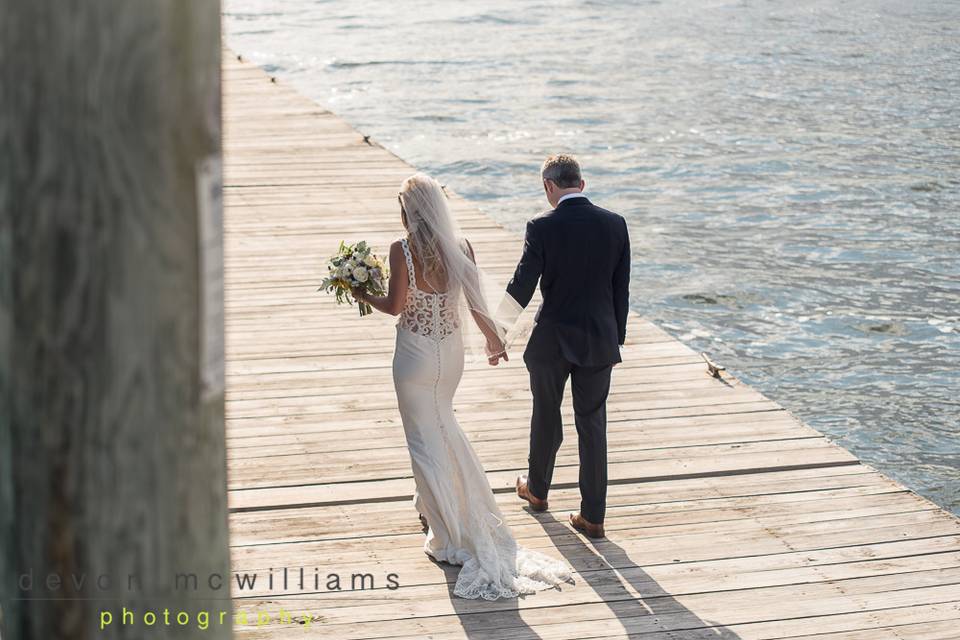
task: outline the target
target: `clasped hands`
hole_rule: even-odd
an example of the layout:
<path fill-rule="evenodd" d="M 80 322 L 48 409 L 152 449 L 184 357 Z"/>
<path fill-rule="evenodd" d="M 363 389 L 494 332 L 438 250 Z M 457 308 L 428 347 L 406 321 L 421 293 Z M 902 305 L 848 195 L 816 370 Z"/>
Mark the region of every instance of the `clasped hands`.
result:
<path fill-rule="evenodd" d="M 494 336 L 487 337 L 486 347 L 486 351 L 488 358 L 488 363 L 492 366 L 497 366 L 501 359 L 506 362 L 509 358 L 505 348 L 505 344 L 501 338 Z"/>

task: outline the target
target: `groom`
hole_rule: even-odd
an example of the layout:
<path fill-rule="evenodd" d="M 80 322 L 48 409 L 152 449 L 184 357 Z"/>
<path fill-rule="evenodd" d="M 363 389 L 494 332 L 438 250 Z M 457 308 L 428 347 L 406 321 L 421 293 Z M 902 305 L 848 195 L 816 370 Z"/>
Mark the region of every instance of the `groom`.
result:
<path fill-rule="evenodd" d="M 552 209 L 527 222 L 523 252 L 506 292 L 522 309 L 527 306 L 539 281 L 543 299 L 524 354 L 533 398 L 528 475 L 517 478 L 517 493 L 536 511 L 546 511 L 556 455 L 563 439 L 561 403 L 567 378 L 572 379 L 572 392 L 580 460 L 579 485 L 581 496 L 580 512 L 569 517 L 573 527 L 591 538 L 604 538 L 605 503 L 607 486 L 606 403 L 613 365 L 621 361 L 619 347 L 624 344 L 629 297 L 630 251 L 627 227 L 623 217 L 594 205 L 582 193 L 585 186 L 577 160 L 568 154 L 548 157 L 541 169 L 543 188 Z"/>

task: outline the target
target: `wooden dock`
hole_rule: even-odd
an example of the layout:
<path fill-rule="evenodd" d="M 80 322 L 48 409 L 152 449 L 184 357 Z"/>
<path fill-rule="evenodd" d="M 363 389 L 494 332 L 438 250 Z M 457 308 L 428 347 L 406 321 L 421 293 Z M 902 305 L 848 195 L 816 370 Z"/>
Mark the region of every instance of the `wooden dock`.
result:
<path fill-rule="evenodd" d="M 496 603 L 460 600 L 450 593 L 457 569 L 432 563 L 422 552 L 422 533 L 411 503 L 413 483 L 390 376 L 395 319 L 379 314 L 359 320 L 354 307 L 336 307 L 329 296 L 316 292 L 326 258 L 342 240 L 366 239 L 382 251 L 402 233 L 395 199 L 399 184 L 414 169 L 336 117 L 258 68 L 224 52 L 227 421 L 233 571 L 258 576 L 255 590 L 234 590 L 236 612 L 250 615 L 235 628 L 241 638 L 486 638 L 498 640 L 592 638 L 791 638 L 849 640 L 960 638 L 960 524 L 957 519 L 860 462 L 753 389 L 728 376 L 722 381 L 709 377 L 699 355 L 636 314 L 631 314 L 623 364 L 616 367 L 609 404 L 609 499 L 606 541 L 592 542 L 572 532 L 564 520 L 578 505 L 576 439 L 569 405 L 565 410 L 570 427 L 559 455 L 550 513 L 532 514 L 513 496 L 513 480 L 526 466 L 530 400 L 519 345 L 507 367 L 468 365 L 456 402 L 458 416 L 484 463 L 502 509 L 521 543 L 567 559 L 577 571 L 576 586 Z M 521 240 L 456 196 L 454 208 L 484 267 L 505 282 L 519 255 Z M 351 589 L 353 574 L 369 574 L 374 588 Z M 341 590 L 330 589 L 331 574 L 339 577 Z M 390 590 L 390 573 L 401 586 Z"/>

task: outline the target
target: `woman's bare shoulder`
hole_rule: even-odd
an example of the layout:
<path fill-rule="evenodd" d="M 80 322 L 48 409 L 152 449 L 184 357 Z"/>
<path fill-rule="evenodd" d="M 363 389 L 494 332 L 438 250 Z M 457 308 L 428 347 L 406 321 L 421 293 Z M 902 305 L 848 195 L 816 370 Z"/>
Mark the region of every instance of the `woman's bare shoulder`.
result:
<path fill-rule="evenodd" d="M 402 249 L 403 239 L 401 238 L 394 241 L 390 244 L 389 251 L 389 257 L 391 261 L 397 260 L 398 259 L 403 260 L 403 251 Z"/>

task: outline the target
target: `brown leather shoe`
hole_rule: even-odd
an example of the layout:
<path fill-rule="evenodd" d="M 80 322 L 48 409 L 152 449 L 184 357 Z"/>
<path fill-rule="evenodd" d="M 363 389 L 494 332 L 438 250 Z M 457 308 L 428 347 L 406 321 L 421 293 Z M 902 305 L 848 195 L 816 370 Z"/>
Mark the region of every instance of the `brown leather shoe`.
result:
<path fill-rule="evenodd" d="M 596 524 L 590 522 L 583 518 L 581 513 L 570 514 L 569 519 L 571 526 L 576 530 L 582 533 L 588 537 L 597 539 L 605 537 L 604 527 L 602 523 Z"/>
<path fill-rule="evenodd" d="M 534 496 L 530 491 L 527 482 L 528 478 L 526 475 L 522 475 L 517 478 L 516 487 L 516 491 L 518 496 L 529 503 L 532 510 L 538 512 L 542 512 L 548 510 L 548 501 Z"/>

